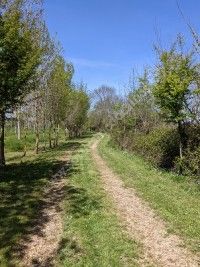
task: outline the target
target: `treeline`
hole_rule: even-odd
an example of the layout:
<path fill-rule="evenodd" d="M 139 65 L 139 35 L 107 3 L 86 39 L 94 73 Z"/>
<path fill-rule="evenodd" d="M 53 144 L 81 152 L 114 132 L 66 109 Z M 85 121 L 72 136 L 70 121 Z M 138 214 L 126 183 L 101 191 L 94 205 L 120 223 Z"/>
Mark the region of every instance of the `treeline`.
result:
<path fill-rule="evenodd" d="M 117 95 L 115 89 L 107 86 L 103 86 L 94 92 L 94 107 L 90 114 L 90 125 L 94 130 L 101 131 L 106 131 L 110 133 L 113 142 L 123 149 L 135 152 L 144 157 L 156 166 L 162 168 L 175 170 L 181 174 L 186 174 L 200 176 L 200 85 L 199 40 L 195 34 L 195 45 L 190 49 L 186 49 L 183 37 L 179 36 L 169 49 L 162 49 L 159 47 L 155 47 L 155 52 L 157 56 L 157 61 L 154 67 L 146 69 L 141 77 L 131 78 L 129 83 L 124 90 L 127 93 L 123 97 Z"/>
<path fill-rule="evenodd" d="M 59 43 L 50 36 L 43 17 L 43 13 L 42 2 L 37 0 L 4 0 L 0 2 L 0 166 L 5 166 L 5 124 L 8 131 L 15 129 L 16 135 L 18 139 L 24 138 L 24 155 L 26 155 L 26 138 L 28 133 L 33 132 L 35 135 L 35 150 L 38 154 L 41 136 L 47 136 L 50 148 L 58 145 L 59 137 L 59 133 L 61 128 L 65 130 L 66 135 L 72 137 L 81 135 L 87 118 L 87 112 L 89 108 L 89 99 L 85 84 L 75 84 L 72 80 L 74 73 L 73 65 L 65 60 L 62 54 L 62 49 Z"/>

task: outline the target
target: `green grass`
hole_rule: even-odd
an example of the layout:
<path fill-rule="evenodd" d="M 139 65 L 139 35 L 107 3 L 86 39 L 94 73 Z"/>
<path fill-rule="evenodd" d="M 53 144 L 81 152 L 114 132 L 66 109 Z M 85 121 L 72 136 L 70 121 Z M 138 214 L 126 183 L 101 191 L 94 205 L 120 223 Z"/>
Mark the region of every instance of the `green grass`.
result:
<path fill-rule="evenodd" d="M 65 186 L 63 219 L 64 231 L 57 254 L 57 266 L 78 266 L 104 267 L 115 266 L 137 266 L 137 260 L 142 251 L 140 245 L 137 244 L 124 233 L 118 220 L 111 202 L 106 196 L 101 183 L 100 177 L 94 166 L 90 155 L 89 144 L 92 140 L 89 136 L 85 138 L 72 140 L 67 142 L 62 142 L 58 148 L 41 152 L 36 156 L 32 150 L 29 150 L 26 157 L 21 158 L 21 152 L 12 152 L 14 149 L 8 149 L 6 154 L 8 163 L 5 170 L 0 172 L 0 266 L 20 266 L 20 260 L 24 250 L 19 241 L 23 240 L 26 244 L 29 233 L 38 234 L 43 230 L 45 222 L 43 215 L 44 204 L 43 200 L 44 196 L 44 190 L 49 183 L 51 177 L 63 164 L 62 157 L 66 151 L 70 152 L 72 159 L 72 163 L 67 176 Z M 31 148 L 32 141 L 29 145 Z"/>
<path fill-rule="evenodd" d="M 139 254 L 141 253 L 139 246 L 124 233 L 116 217 L 112 204 L 105 194 L 99 174 L 96 170 L 90 154 L 88 140 L 83 141 L 82 146 L 72 158 L 73 165 L 72 172 L 68 180 L 67 198 L 65 202 L 64 219 L 64 227 L 65 229 L 61 248 L 59 256 L 58 266 L 72 267 L 70 266 L 98 267 L 137 266 L 136 262 Z"/>
<path fill-rule="evenodd" d="M 17 139 L 16 133 L 10 130 L 6 129 L 5 140 L 5 146 L 6 152 L 22 152 L 24 151 L 25 143 L 27 147 L 27 150 L 34 150 L 35 148 L 36 136 L 34 132 L 32 131 L 27 131 L 26 134 L 26 139 L 25 136 L 25 132 L 23 129 L 22 131 L 20 140 Z M 48 132 L 47 131 L 45 132 L 40 132 L 39 137 L 39 146 L 40 150 L 44 150 L 45 145 L 48 146 L 49 142 L 48 136 Z M 64 136 L 64 131 L 62 130 L 61 129 L 59 134 L 60 140 L 62 140 Z M 53 138 L 53 133 L 52 135 L 52 140 Z"/>
<path fill-rule="evenodd" d="M 23 135 L 21 138 L 21 140 L 19 140 L 16 138 L 16 134 L 12 133 L 8 134 L 10 135 L 6 135 L 5 142 L 6 153 L 7 152 L 22 152 L 24 149 L 25 143 L 25 139 Z M 29 133 L 28 135 L 27 133 L 27 139 L 26 141 L 27 145 L 27 149 L 34 149 L 35 141 L 35 135 L 33 133 Z"/>
<path fill-rule="evenodd" d="M 120 175 L 127 187 L 134 187 L 140 196 L 150 203 L 150 204 L 167 223 L 169 232 L 173 232 L 179 234 L 185 241 L 185 243 L 189 248 L 198 253 L 200 252 L 200 187 L 188 177 L 178 176 L 172 173 L 163 172 L 154 168 L 140 157 L 120 150 L 112 146 L 109 137 L 105 136 L 101 141 L 99 149 L 101 154 L 115 172 Z"/>

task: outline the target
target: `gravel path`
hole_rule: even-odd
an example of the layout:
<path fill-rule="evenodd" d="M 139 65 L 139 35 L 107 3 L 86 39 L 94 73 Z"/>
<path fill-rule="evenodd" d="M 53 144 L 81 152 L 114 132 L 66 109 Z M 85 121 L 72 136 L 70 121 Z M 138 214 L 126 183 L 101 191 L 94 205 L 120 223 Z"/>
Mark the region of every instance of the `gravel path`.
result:
<path fill-rule="evenodd" d="M 130 236 L 142 243 L 144 250 L 144 260 L 141 260 L 140 265 L 142 266 L 146 265 L 145 262 L 149 262 L 155 266 L 172 267 L 195 267 L 200 266 L 199 260 L 183 247 L 183 243 L 179 237 L 175 235 L 167 233 L 167 229 L 165 224 L 143 200 L 137 196 L 137 194 L 133 189 L 125 188 L 121 180 L 107 165 L 98 153 L 97 147 L 99 141 L 95 141 L 91 148 L 93 158 L 102 177 L 104 188 L 112 198 L 116 208 L 117 214 L 126 228 Z"/>

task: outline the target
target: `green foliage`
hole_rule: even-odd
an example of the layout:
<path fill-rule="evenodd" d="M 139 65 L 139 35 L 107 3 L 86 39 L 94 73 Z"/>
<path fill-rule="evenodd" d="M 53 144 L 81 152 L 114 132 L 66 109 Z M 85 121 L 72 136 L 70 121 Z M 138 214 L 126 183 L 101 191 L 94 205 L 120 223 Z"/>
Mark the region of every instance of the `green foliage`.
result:
<path fill-rule="evenodd" d="M 32 13 L 27 12 L 25 8 L 25 1 L 13 1 L 13 3 L 0 8 L 0 80 L 0 109 L 5 110 L 12 107 L 22 101 L 23 97 L 30 91 L 32 80 L 40 63 L 41 58 L 43 51 L 40 41 L 40 37 L 39 18 L 37 14 L 32 11 Z"/>
<path fill-rule="evenodd" d="M 123 135 L 118 134 L 112 135 L 113 140 L 119 145 L 125 149 L 137 154 L 141 155 L 155 166 L 165 168 L 171 168 L 174 166 L 174 162 L 179 153 L 179 148 L 178 135 L 177 131 L 173 128 L 168 127 L 164 126 L 154 129 L 147 134 L 142 132 L 134 134 L 131 131 Z"/>
<path fill-rule="evenodd" d="M 200 175 L 200 126 L 196 125 L 188 124 L 186 128 L 186 132 L 188 137 L 187 147 L 184 153 L 182 158 L 177 158 L 176 161 L 176 168 L 178 169 L 181 167 L 183 171 L 183 174 L 191 176 L 193 176 L 199 179 Z"/>
<path fill-rule="evenodd" d="M 149 161 L 156 166 L 164 168 L 171 168 L 173 167 L 175 158 L 178 156 L 179 152 L 179 147 L 178 136 L 177 132 L 173 128 L 171 129 L 167 127 L 159 127 L 161 128 L 156 128 L 148 134 L 144 134 L 136 135 L 133 140 L 132 146 L 132 150 L 135 151 L 143 156 Z"/>
<path fill-rule="evenodd" d="M 32 133 L 28 133 L 25 140 L 24 136 L 19 140 L 17 139 L 16 134 L 7 134 L 5 139 L 5 143 L 6 151 L 9 152 L 23 152 L 26 143 L 27 149 L 34 149 L 35 141 L 35 135 Z"/>
<path fill-rule="evenodd" d="M 83 131 L 85 125 L 87 121 L 87 115 L 90 105 L 90 100 L 85 87 L 83 84 L 79 84 L 81 85 L 77 85 L 71 86 L 71 88 L 70 92 L 66 105 L 66 111 L 65 124 L 69 132 L 70 137 L 75 137 L 80 136 Z"/>
<path fill-rule="evenodd" d="M 45 98 L 44 100 L 46 105 L 46 109 L 48 121 L 50 122 L 50 125 L 55 127 L 65 119 L 68 102 L 71 88 L 71 81 L 73 74 L 73 69 L 71 65 L 65 62 L 65 61 L 61 56 L 57 56 L 53 62 L 52 61 L 52 66 L 50 74 L 47 83 L 47 91 L 44 96 Z"/>
<path fill-rule="evenodd" d="M 183 157 L 181 158 L 177 158 L 176 162 L 176 166 L 178 170 L 181 167 L 183 171 L 183 174 L 190 176 L 200 177 L 200 147 L 195 148 L 197 149 L 190 151 L 192 150 L 187 149 L 185 152 Z"/>
<path fill-rule="evenodd" d="M 187 118 L 189 114 L 187 109 L 188 105 L 188 99 L 192 92 L 190 88 L 196 76 L 195 66 L 193 65 L 192 54 L 184 54 L 182 51 L 182 42 L 179 38 L 178 40 L 169 51 L 161 51 L 159 54 L 159 64 L 156 71 L 155 80 L 155 84 L 153 92 L 157 103 L 160 108 L 162 113 L 167 120 L 177 123 L 177 122 L 182 121 Z"/>

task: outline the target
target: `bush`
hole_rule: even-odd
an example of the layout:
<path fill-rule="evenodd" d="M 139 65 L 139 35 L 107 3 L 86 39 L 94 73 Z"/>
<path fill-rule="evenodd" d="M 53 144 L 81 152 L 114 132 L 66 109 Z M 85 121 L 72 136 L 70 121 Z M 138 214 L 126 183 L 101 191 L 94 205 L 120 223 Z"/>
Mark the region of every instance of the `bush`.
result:
<path fill-rule="evenodd" d="M 168 169 L 174 167 L 175 160 L 179 153 L 179 137 L 176 129 L 169 127 L 164 126 L 153 129 L 149 134 L 143 133 L 135 133 L 131 132 L 123 134 L 119 131 L 112 136 L 114 140 L 121 148 L 129 150 L 141 155 L 149 161 L 155 166 Z"/>
<path fill-rule="evenodd" d="M 132 148 L 133 150 L 139 153 L 156 166 L 168 169 L 173 167 L 174 165 L 175 160 L 179 153 L 178 136 L 176 129 L 166 128 L 161 127 L 163 128 L 157 128 L 148 134 L 144 135 L 139 135 L 134 138 L 134 140 Z"/>
<path fill-rule="evenodd" d="M 18 140 L 16 136 L 16 134 L 6 134 L 5 143 L 5 145 L 6 151 L 15 152 L 22 152 L 24 150 L 25 142 L 28 149 L 30 149 L 34 148 L 35 140 L 35 135 L 29 133 L 28 135 L 27 133 L 26 142 L 24 136 L 22 136 L 21 140 Z"/>
<path fill-rule="evenodd" d="M 184 175 L 196 176 L 200 176 L 200 148 L 199 146 L 196 150 L 192 151 L 191 152 L 188 148 L 185 152 L 185 154 L 182 159 L 178 158 L 177 157 L 176 164 L 176 168 L 179 169 L 181 168 L 183 172 Z"/>
<path fill-rule="evenodd" d="M 186 132 L 188 137 L 187 148 L 184 152 L 184 155 L 182 159 L 178 158 L 177 157 L 176 164 L 176 168 L 179 169 L 181 168 L 183 172 L 183 174 L 193 176 L 200 176 L 200 126 L 198 125 L 187 125 Z"/>

